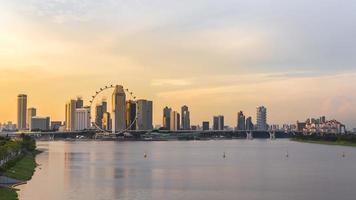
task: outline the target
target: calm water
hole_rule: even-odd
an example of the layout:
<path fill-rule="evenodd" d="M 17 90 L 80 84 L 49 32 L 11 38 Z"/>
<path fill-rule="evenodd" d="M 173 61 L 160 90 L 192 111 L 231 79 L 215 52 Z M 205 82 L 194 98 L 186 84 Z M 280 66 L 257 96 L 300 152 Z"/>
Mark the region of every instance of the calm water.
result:
<path fill-rule="evenodd" d="M 20 186 L 19 199 L 28 200 L 108 200 L 117 199 L 122 200 L 167 199 L 180 200 L 184 199 L 205 200 L 229 199 L 258 200 L 303 200 L 307 199 L 320 200 L 348 199 L 352 200 L 356 199 L 356 148 L 299 143 L 286 140 L 271 141 L 267 140 L 228 140 L 226 141 L 185 141 L 153 142 L 39 142 L 37 146 L 45 152 L 37 156 L 37 162 L 41 165 L 37 170 L 32 180 L 26 185 Z M 226 159 L 222 158 L 223 152 L 226 152 Z M 346 155 L 345 159 L 341 156 L 343 151 Z M 288 150 L 289 158 L 285 157 Z M 146 152 L 148 157 L 144 158 Z"/>

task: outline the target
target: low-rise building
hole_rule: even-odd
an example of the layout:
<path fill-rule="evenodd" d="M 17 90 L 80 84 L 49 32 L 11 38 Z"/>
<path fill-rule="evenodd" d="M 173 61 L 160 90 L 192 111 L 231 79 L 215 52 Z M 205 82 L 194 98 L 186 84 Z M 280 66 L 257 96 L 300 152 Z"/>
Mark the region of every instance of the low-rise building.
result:
<path fill-rule="evenodd" d="M 50 130 L 50 117 L 42 117 L 36 116 L 31 118 L 31 130 L 29 131 L 46 131 Z"/>
<path fill-rule="evenodd" d="M 317 120 L 311 119 L 313 120 L 307 120 L 303 129 L 302 129 L 304 134 L 311 134 L 315 133 L 328 134 L 345 134 L 346 132 L 346 126 L 338 121 L 336 120 L 328 120 L 330 121 L 325 120 L 325 117 L 322 118 L 322 120 Z"/>

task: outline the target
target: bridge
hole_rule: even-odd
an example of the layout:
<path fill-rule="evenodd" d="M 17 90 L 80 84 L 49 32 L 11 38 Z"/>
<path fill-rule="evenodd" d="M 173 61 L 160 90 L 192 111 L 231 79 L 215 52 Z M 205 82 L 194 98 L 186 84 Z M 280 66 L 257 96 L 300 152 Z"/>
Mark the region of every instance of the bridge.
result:
<path fill-rule="evenodd" d="M 129 130 L 122 134 L 110 134 L 96 130 L 87 130 L 85 131 L 59 132 L 10 132 L 0 133 L 0 136 L 19 137 L 23 133 L 32 137 L 36 139 L 43 140 L 50 140 L 73 139 L 109 139 L 116 140 L 114 139 L 123 140 L 148 140 L 148 138 L 157 139 L 157 140 L 164 139 L 176 139 L 180 140 L 201 139 L 212 139 L 217 138 L 224 139 L 224 138 L 228 139 L 233 138 L 237 139 L 241 139 L 266 138 L 264 139 L 289 138 L 302 133 L 296 132 L 274 131 L 260 131 L 256 130 L 238 131 L 216 130 L 199 131 L 185 130 L 172 131 L 166 130 Z"/>

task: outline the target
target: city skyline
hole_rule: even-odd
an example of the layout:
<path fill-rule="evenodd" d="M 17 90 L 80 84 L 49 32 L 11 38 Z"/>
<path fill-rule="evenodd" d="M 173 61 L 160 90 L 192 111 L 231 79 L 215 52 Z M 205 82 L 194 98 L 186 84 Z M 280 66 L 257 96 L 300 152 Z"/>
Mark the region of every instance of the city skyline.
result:
<path fill-rule="evenodd" d="M 113 109 L 113 106 L 117 106 L 113 100 L 117 101 L 118 96 L 124 96 L 124 98 L 120 104 L 123 110 L 122 115 L 125 117 L 119 122 L 126 125 L 118 130 L 122 130 L 131 125 L 134 116 L 131 110 L 131 106 L 135 106 L 137 121 L 134 129 L 141 130 L 148 130 L 158 126 L 167 130 L 190 130 L 193 126 L 203 128 L 205 122 L 211 122 L 213 125 L 212 130 L 221 130 L 226 128 L 230 128 L 238 130 L 252 130 L 251 128 L 258 130 L 266 130 L 270 128 L 274 129 L 276 127 L 293 125 L 298 126 L 298 123 L 304 123 L 304 121 L 299 119 L 297 121 L 289 123 L 272 123 L 268 122 L 267 108 L 264 106 L 256 106 L 257 111 L 254 117 L 244 115 L 244 111 L 236 112 L 237 116 L 235 124 L 226 124 L 224 114 L 212 116 L 212 119 L 199 122 L 196 124 L 191 124 L 189 107 L 186 105 L 181 106 L 181 112 L 175 111 L 170 107 L 166 106 L 162 108 L 163 112 L 161 118 L 163 124 L 153 124 L 153 101 L 143 99 L 135 100 L 126 100 L 123 86 L 117 84 L 114 88 L 112 95 L 112 106 L 111 108 L 114 115 L 116 109 Z M 62 121 L 53 120 L 54 123 L 63 122 L 66 131 L 81 130 L 75 127 L 86 127 L 85 129 L 90 128 L 91 123 L 95 123 L 101 128 L 103 128 L 103 122 L 108 123 L 104 126 L 111 128 L 111 120 L 116 121 L 110 117 L 110 112 L 107 112 L 108 109 L 106 97 L 102 97 L 101 101 L 96 102 L 95 106 L 91 107 L 84 104 L 83 98 L 78 96 L 77 99 L 70 99 L 65 105 L 65 111 L 64 120 Z M 19 130 L 29 129 L 30 125 L 31 117 L 47 118 L 46 117 L 37 116 L 37 108 L 31 107 L 27 109 L 23 109 L 23 107 L 27 108 L 28 106 L 27 102 L 28 98 L 28 94 L 19 94 L 17 97 L 17 122 L 22 121 L 25 115 L 26 124 L 25 128 L 19 128 Z M 82 116 L 81 117 L 87 118 L 88 122 L 83 122 L 86 124 L 77 124 L 77 114 L 85 111 L 87 112 L 86 117 Z M 305 116 L 306 122 L 312 120 L 316 120 L 315 116 Z M 89 120 L 92 111 L 95 114 L 91 116 L 94 120 Z M 11 120 L 4 121 L 4 124 L 12 122 Z M 183 120 L 184 121 L 190 126 L 184 126 Z M 336 119 L 330 120 L 339 123 Z M 322 116 L 323 120 L 325 122 L 325 116 Z M 175 124 L 173 129 L 169 127 Z M 353 129 L 353 127 L 349 127 L 349 131 Z M 146 129 L 143 127 L 152 127 Z M 23 97 L 26 100 L 23 102 Z M 185 116 L 182 114 L 186 112 Z M 177 115 L 175 118 L 171 117 Z"/>
<path fill-rule="evenodd" d="M 243 110 L 246 115 L 254 116 L 256 106 L 264 104 L 270 111 L 269 120 L 270 124 L 293 123 L 297 120 L 312 116 L 325 115 L 342 121 L 349 127 L 356 127 L 356 95 L 352 93 L 356 88 L 352 82 L 356 77 L 354 52 L 356 52 L 354 35 L 356 31 L 351 22 L 355 15 L 353 11 L 356 5 L 352 2 L 339 3 L 335 1 L 294 1 L 287 3 L 281 0 L 271 2 L 259 0 L 247 1 L 218 1 L 190 2 L 188 9 L 185 2 L 165 1 L 144 2 L 138 1 L 117 3 L 108 0 L 79 2 L 71 1 L 58 1 L 54 2 L 33 0 L 24 2 L 16 0 L 3 2 L 0 11 L 0 23 L 3 29 L 0 39 L 0 89 L 3 95 L 0 100 L 0 121 L 16 121 L 16 115 L 13 111 L 16 107 L 15 96 L 24 92 L 30 96 L 29 105 L 36 107 L 43 116 L 50 116 L 55 120 L 64 120 L 63 102 L 80 95 L 87 102 L 95 89 L 106 83 L 124 84 L 137 94 L 139 98 L 149 99 L 156 103 L 154 107 L 154 124 L 162 124 L 161 111 L 164 106 L 169 105 L 175 110 L 180 110 L 181 105 L 189 105 L 193 114 L 192 124 L 199 124 L 219 113 L 224 113 L 227 124 L 235 124 L 236 112 Z M 329 13 L 333 13 L 331 20 Z"/>

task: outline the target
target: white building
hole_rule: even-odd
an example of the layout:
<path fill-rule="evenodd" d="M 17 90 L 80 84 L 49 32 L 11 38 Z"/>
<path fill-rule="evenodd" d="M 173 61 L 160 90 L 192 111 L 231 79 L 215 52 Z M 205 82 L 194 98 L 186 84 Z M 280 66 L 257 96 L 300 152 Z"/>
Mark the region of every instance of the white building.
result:
<path fill-rule="evenodd" d="M 304 134 L 320 133 L 323 134 L 323 133 L 328 134 L 344 134 L 346 133 L 346 129 L 345 125 L 336 120 L 332 120 L 328 121 L 325 120 L 325 122 L 318 122 L 320 121 L 314 122 L 307 122 L 303 130 Z"/>
<path fill-rule="evenodd" d="M 257 112 L 256 117 L 257 121 L 256 124 L 257 130 L 266 130 L 268 129 L 267 122 L 267 109 L 263 106 L 259 106 L 261 107 L 257 107 Z"/>
<path fill-rule="evenodd" d="M 79 108 L 75 110 L 75 123 L 74 130 L 77 131 L 85 130 L 90 128 L 90 109 L 86 108 Z"/>
<path fill-rule="evenodd" d="M 153 111 L 153 105 L 152 101 L 146 100 L 140 99 L 142 100 L 137 100 L 136 106 L 137 105 L 136 111 L 137 123 L 137 130 L 152 130 L 153 128 L 152 116 L 153 114 L 152 109 Z"/>

